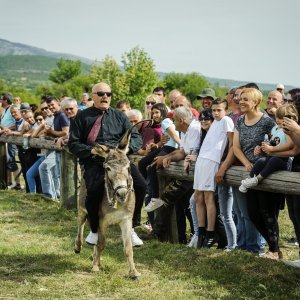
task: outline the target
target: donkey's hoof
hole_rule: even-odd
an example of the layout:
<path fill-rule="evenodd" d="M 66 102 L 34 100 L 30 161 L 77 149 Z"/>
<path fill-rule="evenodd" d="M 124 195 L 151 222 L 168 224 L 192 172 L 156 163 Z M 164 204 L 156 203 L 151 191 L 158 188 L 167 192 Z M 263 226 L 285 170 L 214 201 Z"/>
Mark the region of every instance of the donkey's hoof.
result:
<path fill-rule="evenodd" d="M 100 271 L 99 266 L 93 266 L 92 268 L 92 272 L 99 272 Z"/>
<path fill-rule="evenodd" d="M 139 272 L 135 271 L 136 272 L 129 273 L 129 275 L 130 279 L 135 280 L 139 280 L 139 278 L 141 275 Z"/>
<path fill-rule="evenodd" d="M 81 251 L 81 249 L 74 248 L 74 252 L 77 254 L 79 254 Z"/>

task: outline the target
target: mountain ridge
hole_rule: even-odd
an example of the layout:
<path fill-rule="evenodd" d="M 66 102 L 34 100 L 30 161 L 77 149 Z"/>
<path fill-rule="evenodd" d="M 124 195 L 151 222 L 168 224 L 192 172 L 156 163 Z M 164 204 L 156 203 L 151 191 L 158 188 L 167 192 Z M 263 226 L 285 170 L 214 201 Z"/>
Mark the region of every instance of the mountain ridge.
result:
<path fill-rule="evenodd" d="M 55 61 L 48 58 L 54 58 L 57 60 L 60 58 L 76 60 L 80 60 L 83 64 L 90 65 L 96 62 L 87 58 L 66 53 L 53 52 L 45 50 L 45 49 L 16 42 L 13 42 L 0 38 L 0 66 L 7 64 L 7 60 L 12 56 L 17 56 L 22 57 L 26 56 L 39 57 L 46 57 L 49 63 L 49 67 L 45 67 L 45 69 L 41 71 L 44 75 L 49 73 L 51 68 L 55 65 Z M 203 75 L 211 84 L 216 85 L 228 87 L 235 87 L 240 86 L 245 84 L 250 81 L 241 80 L 225 79 L 205 76 Z M 261 83 L 257 82 L 258 86 L 263 90 L 267 91 L 275 89 L 277 83 Z M 22 76 L 22 70 L 17 71 L 14 67 L 12 62 L 10 62 L 10 66 L 11 70 L 14 75 L 13 78 L 17 77 L 18 73 Z M 11 73 L 9 69 L 4 72 L 0 67 L 1 74 L 9 76 Z M 162 79 L 168 73 L 164 72 L 157 72 Z M 289 90 L 295 87 L 289 85 L 285 85 L 286 90 Z M 28 75 L 33 70 L 24 69 L 23 71 Z M 20 64 L 20 59 L 15 62 Z M 41 79 L 45 80 L 45 76 L 42 76 Z M 39 59 L 34 59 L 35 63 Z"/>

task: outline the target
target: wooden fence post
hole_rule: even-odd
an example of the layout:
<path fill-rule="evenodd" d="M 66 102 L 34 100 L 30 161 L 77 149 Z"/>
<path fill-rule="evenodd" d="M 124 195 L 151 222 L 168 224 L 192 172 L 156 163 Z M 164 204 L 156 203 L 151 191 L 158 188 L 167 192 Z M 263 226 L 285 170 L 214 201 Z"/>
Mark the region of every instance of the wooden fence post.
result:
<path fill-rule="evenodd" d="M 0 189 L 6 189 L 7 185 L 7 168 L 6 166 L 7 164 L 6 159 L 7 161 L 6 154 L 6 143 L 1 142 L 0 145 Z"/>
<path fill-rule="evenodd" d="M 178 243 L 179 239 L 178 238 L 178 233 L 176 215 L 176 209 L 174 204 L 170 204 L 167 206 L 162 206 L 154 211 L 155 221 L 155 225 L 160 233 L 160 237 L 159 238 L 163 241 L 167 241 L 173 243 Z M 160 198 L 166 186 L 169 182 L 171 180 L 169 180 L 158 172 L 159 190 Z"/>
<path fill-rule="evenodd" d="M 77 158 L 66 149 L 61 152 L 61 176 L 60 180 L 61 184 L 61 206 L 67 209 L 72 209 L 77 208 L 77 193 L 78 195 L 77 186 L 77 176 L 78 178 L 77 169 Z"/>

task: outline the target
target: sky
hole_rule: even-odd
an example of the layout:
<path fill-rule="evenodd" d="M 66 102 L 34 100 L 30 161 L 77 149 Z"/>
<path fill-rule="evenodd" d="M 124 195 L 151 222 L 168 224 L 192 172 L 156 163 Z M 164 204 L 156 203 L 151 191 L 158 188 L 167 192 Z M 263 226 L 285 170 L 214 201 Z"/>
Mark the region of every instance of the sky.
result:
<path fill-rule="evenodd" d="M 299 47 L 300 19 L 298 15 L 300 4 L 299 0 L 166 0 L 12 0 L 0 0 L 0 8 L 2 12 L 0 20 L 0 38 L 41 48 L 48 51 L 68 53 L 100 61 L 107 55 L 112 56 L 119 64 L 123 54 L 138 46 L 144 49 L 153 60 L 158 72 L 170 72 L 185 73 L 196 72 L 205 76 L 262 83 L 279 83 L 300 87 L 300 68 Z"/>

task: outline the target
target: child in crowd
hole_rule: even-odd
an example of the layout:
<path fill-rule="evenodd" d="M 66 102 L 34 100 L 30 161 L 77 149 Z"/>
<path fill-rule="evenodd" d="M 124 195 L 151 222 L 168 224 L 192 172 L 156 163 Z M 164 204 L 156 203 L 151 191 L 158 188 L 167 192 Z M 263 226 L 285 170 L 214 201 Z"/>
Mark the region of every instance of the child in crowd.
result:
<path fill-rule="evenodd" d="M 210 248 L 214 242 L 214 235 L 216 215 L 216 206 L 214 197 L 214 193 L 216 188 L 216 181 L 215 177 L 218 171 L 221 160 L 228 142 L 229 150 L 232 146 L 234 125 L 232 119 L 226 115 L 228 104 L 226 99 L 217 98 L 212 104 L 212 109 L 214 120 L 202 144 L 196 163 L 194 177 L 194 183 L 196 206 L 199 226 L 198 233 L 198 248 Z M 205 228 L 205 221 L 207 218 L 207 228 Z"/>
<path fill-rule="evenodd" d="M 284 116 L 298 122 L 298 114 L 296 108 L 291 104 L 285 104 L 277 109 L 275 115 L 277 125 L 273 127 L 270 133 L 271 138 L 269 143 L 264 141 L 261 146 L 257 146 L 254 150 L 255 155 L 267 154 L 268 156 L 260 157 L 255 163 L 250 173 L 250 177 L 242 180 L 239 189 L 241 192 L 246 193 L 249 188 L 256 186 L 264 179 L 272 173 L 276 171 L 283 170 L 287 170 L 288 162 L 289 157 L 277 157 L 275 152 L 279 152 L 286 151 L 292 149 L 294 145 L 290 137 L 283 132 L 282 126 Z"/>
<path fill-rule="evenodd" d="M 200 140 L 199 149 L 200 149 L 206 135 L 214 120 L 211 109 L 205 109 L 201 111 L 201 118 L 200 116 L 199 120 L 201 123 L 201 136 Z M 190 208 L 193 224 L 194 230 L 194 234 L 191 239 L 188 245 L 188 247 L 192 247 L 196 248 L 197 247 L 198 239 L 198 228 L 199 230 L 198 220 L 197 216 L 195 199 L 194 194 L 193 194 L 190 199 Z M 185 158 L 185 164 L 189 165 L 192 161 L 196 161 L 197 157 L 197 155 L 191 154 L 192 155 L 187 155 Z"/>
<path fill-rule="evenodd" d="M 170 118 L 167 117 L 168 111 L 166 105 L 161 103 L 155 103 L 152 108 L 152 118 L 155 123 L 161 123 L 162 135 L 168 135 L 169 139 L 163 146 L 161 143 L 148 145 L 148 148 L 151 152 L 144 158 L 139 162 L 139 170 L 147 168 L 147 176 L 149 180 L 150 188 L 148 192 L 151 196 L 151 200 L 145 208 L 146 212 L 150 212 L 163 205 L 163 201 L 159 197 L 159 186 L 156 171 L 156 166 L 151 165 L 153 161 L 156 156 L 163 156 L 170 153 L 175 150 L 178 146 L 180 142 L 179 135 L 178 131 L 175 130 L 175 126 Z M 141 171 L 142 174 L 146 173 Z"/>

